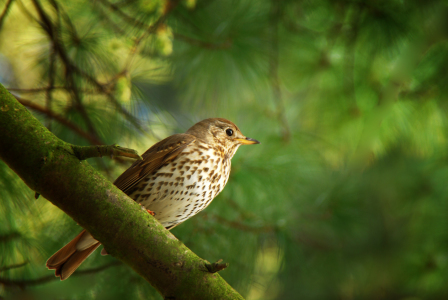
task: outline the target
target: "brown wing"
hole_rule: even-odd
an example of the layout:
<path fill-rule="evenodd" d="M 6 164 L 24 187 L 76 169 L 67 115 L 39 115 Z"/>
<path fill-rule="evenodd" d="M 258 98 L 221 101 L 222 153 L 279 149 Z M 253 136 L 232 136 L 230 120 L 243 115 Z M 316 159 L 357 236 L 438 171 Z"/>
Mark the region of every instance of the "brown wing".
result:
<path fill-rule="evenodd" d="M 189 144 L 193 143 L 196 139 L 193 135 L 185 134 L 175 134 L 155 144 L 142 155 L 143 161 L 137 161 L 128 169 L 115 180 L 114 184 L 125 193 L 128 194 L 135 185 L 148 175 L 159 169 L 161 167 L 166 163 L 176 158 L 178 154 L 182 152 Z"/>

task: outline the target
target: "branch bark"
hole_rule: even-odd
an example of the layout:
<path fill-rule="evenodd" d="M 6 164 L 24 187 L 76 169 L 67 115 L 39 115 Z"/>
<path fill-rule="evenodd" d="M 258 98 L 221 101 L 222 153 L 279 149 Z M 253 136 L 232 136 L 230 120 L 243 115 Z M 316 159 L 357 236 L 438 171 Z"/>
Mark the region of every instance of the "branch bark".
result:
<path fill-rule="evenodd" d="M 165 299 L 244 299 L 216 273 L 209 273 L 205 265 L 210 264 L 193 253 L 149 214 L 142 210 L 138 204 L 113 185 L 87 163 L 78 159 L 71 145 L 57 138 L 41 124 L 0 84 L 0 157 L 33 190 L 43 196 L 70 216 L 104 245 L 108 253 L 127 264 L 150 283 Z"/>

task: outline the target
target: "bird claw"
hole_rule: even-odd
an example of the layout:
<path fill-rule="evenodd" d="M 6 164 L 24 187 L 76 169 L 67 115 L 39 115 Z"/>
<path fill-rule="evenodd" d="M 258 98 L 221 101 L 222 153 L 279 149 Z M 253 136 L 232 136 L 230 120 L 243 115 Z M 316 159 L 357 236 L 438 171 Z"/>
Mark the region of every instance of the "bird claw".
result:
<path fill-rule="evenodd" d="M 138 204 L 141 206 L 142 210 L 146 210 L 150 215 L 155 216 L 156 214 L 156 213 L 150 210 L 145 208 L 141 203 Z"/>

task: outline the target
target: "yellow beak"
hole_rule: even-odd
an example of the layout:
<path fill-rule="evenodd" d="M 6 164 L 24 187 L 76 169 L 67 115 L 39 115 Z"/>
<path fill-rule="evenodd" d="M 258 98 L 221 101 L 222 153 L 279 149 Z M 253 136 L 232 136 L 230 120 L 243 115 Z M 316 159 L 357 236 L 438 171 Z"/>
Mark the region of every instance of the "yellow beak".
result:
<path fill-rule="evenodd" d="M 260 142 L 254 139 L 246 137 L 247 138 L 237 138 L 236 140 L 243 144 L 247 145 L 254 144 L 260 144 Z"/>

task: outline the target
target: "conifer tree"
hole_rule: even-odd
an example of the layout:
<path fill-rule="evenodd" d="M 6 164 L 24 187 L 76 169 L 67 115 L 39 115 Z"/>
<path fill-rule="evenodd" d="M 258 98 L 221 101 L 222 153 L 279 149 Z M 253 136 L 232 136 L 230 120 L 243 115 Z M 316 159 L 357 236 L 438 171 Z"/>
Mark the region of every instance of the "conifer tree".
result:
<path fill-rule="evenodd" d="M 446 105 L 448 56 L 447 35 L 448 6 L 444 1 L 389 1 L 193 0 L 108 0 L 86 1 L 34 0 L 0 0 L 0 83 L 60 140 L 79 146 L 118 144 L 142 153 L 157 141 L 171 134 L 184 131 L 195 122 L 208 117 L 224 117 L 233 121 L 249 135 L 261 141 L 260 147 L 236 154 L 232 162 L 232 173 L 226 188 L 205 211 L 172 230 L 176 237 L 201 258 L 214 262 L 222 258 L 230 267 L 218 273 L 246 299 L 387 299 L 408 298 L 443 299 L 448 295 L 446 264 L 448 206 L 446 186 L 447 109 Z M 68 281 L 60 282 L 44 266 L 47 258 L 80 231 L 76 222 L 43 197 L 35 199 L 33 191 L 4 163 L 0 161 L 0 296 L 54 299 L 161 299 L 157 291 L 129 267 L 112 257 L 95 254 Z M 88 158 L 90 165 L 112 181 L 131 164 L 130 159 Z"/>

